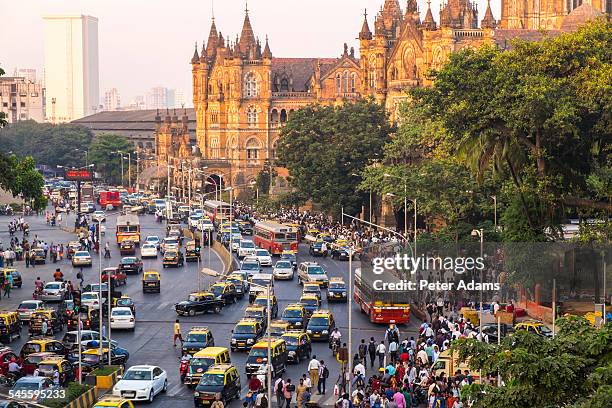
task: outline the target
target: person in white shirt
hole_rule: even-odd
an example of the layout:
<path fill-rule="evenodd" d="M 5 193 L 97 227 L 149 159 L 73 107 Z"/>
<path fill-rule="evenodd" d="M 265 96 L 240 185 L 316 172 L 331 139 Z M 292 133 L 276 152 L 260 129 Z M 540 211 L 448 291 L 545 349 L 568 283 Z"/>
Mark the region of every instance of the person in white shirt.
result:
<path fill-rule="evenodd" d="M 365 367 L 360 361 L 354 368 L 354 375 L 359 376 L 359 375 L 365 378 L 366 370 L 365 371 Z"/>
<path fill-rule="evenodd" d="M 311 360 L 308 365 L 308 370 L 311 384 L 318 384 L 320 364 L 316 357 L 316 355 L 313 355 Z"/>
<path fill-rule="evenodd" d="M 385 343 L 381 341 L 377 347 L 377 350 L 376 350 L 379 360 L 379 367 L 384 367 L 384 361 L 386 353 L 386 348 L 384 344 Z"/>

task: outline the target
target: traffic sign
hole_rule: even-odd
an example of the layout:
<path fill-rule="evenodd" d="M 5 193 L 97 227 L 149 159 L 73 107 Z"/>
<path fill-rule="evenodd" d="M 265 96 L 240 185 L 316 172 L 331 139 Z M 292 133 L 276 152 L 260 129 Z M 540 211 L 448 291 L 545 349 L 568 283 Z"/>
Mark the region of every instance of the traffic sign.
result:
<path fill-rule="evenodd" d="M 88 181 L 92 179 L 92 174 L 90 170 L 88 169 L 67 169 L 65 172 L 65 179 L 69 181 Z"/>

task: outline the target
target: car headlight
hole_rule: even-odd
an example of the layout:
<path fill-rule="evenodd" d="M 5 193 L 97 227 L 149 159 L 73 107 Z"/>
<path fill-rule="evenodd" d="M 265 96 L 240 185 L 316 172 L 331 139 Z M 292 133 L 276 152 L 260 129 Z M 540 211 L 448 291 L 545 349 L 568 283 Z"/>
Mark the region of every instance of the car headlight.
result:
<path fill-rule="evenodd" d="M 309 334 L 313 333 L 312 332 L 312 330 L 308 329 L 306 332 Z"/>
<path fill-rule="evenodd" d="M 296 326 L 301 326 L 302 324 L 302 322 L 296 322 L 296 324 L 295 322 Z"/>
<path fill-rule="evenodd" d="M 329 333 L 328 330 L 324 330 L 323 329 L 322 334 L 328 334 Z"/>
<path fill-rule="evenodd" d="M 139 389 L 139 391 L 146 391 L 150 388 L 149 387 L 146 387 Z"/>
<path fill-rule="evenodd" d="M 232 338 L 231 341 L 231 343 L 236 343 L 236 339 L 234 338 Z"/>
<path fill-rule="evenodd" d="M 294 356 L 296 354 L 295 351 L 289 351 L 288 355 L 290 356 Z"/>
<path fill-rule="evenodd" d="M 247 343 L 253 343 L 254 341 L 254 339 L 247 339 Z"/>
<path fill-rule="evenodd" d="M 346 292 L 342 292 L 342 296 L 346 296 L 348 294 Z"/>
<path fill-rule="evenodd" d="M 195 390 L 194 395 L 195 397 L 199 397 L 200 395 L 200 393 L 196 391 Z"/>

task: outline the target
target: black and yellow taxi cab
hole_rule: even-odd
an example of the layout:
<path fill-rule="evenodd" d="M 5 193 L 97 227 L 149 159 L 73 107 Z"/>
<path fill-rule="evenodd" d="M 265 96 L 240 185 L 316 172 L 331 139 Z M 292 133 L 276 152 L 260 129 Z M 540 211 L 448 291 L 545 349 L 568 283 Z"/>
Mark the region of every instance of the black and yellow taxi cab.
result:
<path fill-rule="evenodd" d="M 110 354 L 111 359 L 109 364 L 109 351 L 108 347 L 102 348 L 102 354 L 98 346 L 95 348 L 87 349 L 81 353 L 82 359 L 82 373 L 86 374 L 101 366 L 110 365 L 124 366 L 129 358 L 126 354 L 119 354 L 111 347 Z"/>
<path fill-rule="evenodd" d="M 182 351 L 190 355 L 193 355 L 199 351 L 208 347 L 214 346 L 215 343 L 212 331 L 206 326 L 193 326 L 189 331 L 183 342 Z"/>
<path fill-rule="evenodd" d="M 98 400 L 92 408 L 134 408 L 134 404 L 131 400 L 115 396 L 107 395 Z"/>
<path fill-rule="evenodd" d="M 309 335 L 301 331 L 289 331 L 284 333 L 281 337 L 286 342 L 288 353 L 288 362 L 299 364 L 301 360 L 311 359 L 310 358 L 312 350 L 311 341 Z"/>
<path fill-rule="evenodd" d="M 150 270 L 143 273 L 142 281 L 143 293 L 148 292 L 153 292 L 160 293 L 161 287 L 160 289 L 161 277 L 159 272 Z"/>
<path fill-rule="evenodd" d="M 188 262 L 197 261 L 201 256 L 201 249 L 199 239 L 198 241 L 194 240 L 189 240 L 185 245 L 185 260 Z"/>
<path fill-rule="evenodd" d="M 302 294 L 298 303 L 304 306 L 308 317 L 310 317 L 315 311 L 319 309 L 320 305 L 320 299 L 316 295 L 312 294 Z"/>
<path fill-rule="evenodd" d="M 37 353 L 48 352 L 53 353 L 57 355 L 66 356 L 69 351 L 65 345 L 61 341 L 51 338 L 36 338 L 30 340 L 23 345 L 20 352 L 20 357 L 24 358 L 31 354 Z"/>
<path fill-rule="evenodd" d="M 163 257 L 162 263 L 164 268 L 172 266 L 175 267 L 180 267 L 184 265 L 184 260 L 182 251 L 178 248 L 173 248 L 165 251 Z"/>
<path fill-rule="evenodd" d="M 57 356 L 59 357 L 52 357 L 41 360 L 38 364 L 39 375 L 51 378 L 53 378 L 55 369 L 59 372 L 60 385 L 64 387 L 67 383 L 75 380 L 76 376 L 75 370 L 73 366 L 67 359 Z"/>
<path fill-rule="evenodd" d="M 81 248 L 81 243 L 78 241 L 72 241 L 68 243 L 67 248 L 67 259 L 72 259 L 73 256 L 75 252 L 79 251 Z"/>
<path fill-rule="evenodd" d="M 267 311 L 268 304 L 268 300 L 267 289 L 266 291 L 260 292 L 257 296 L 253 302 L 253 304 L 265 307 Z M 278 318 L 278 302 L 276 297 L 274 293 L 270 293 L 270 298 L 271 318 Z"/>
<path fill-rule="evenodd" d="M 553 337 L 553 333 L 551 329 L 543 323 L 539 321 L 531 320 L 518 323 L 513 327 L 515 331 L 523 330 L 543 337 L 551 338 Z"/>
<path fill-rule="evenodd" d="M 294 329 L 305 330 L 308 320 L 307 313 L 303 305 L 296 303 L 287 305 L 283 311 L 280 319 L 289 322 L 289 329 Z"/>
<path fill-rule="evenodd" d="M 4 274 L 4 281 L 6 282 L 10 280 L 12 277 L 12 288 L 21 288 L 23 283 L 22 276 L 20 272 L 17 269 L 13 268 L 4 268 L 0 270 L 2 271 L 0 272 Z"/>
<path fill-rule="evenodd" d="M 238 296 L 236 289 L 233 283 L 228 281 L 219 281 L 211 285 L 208 291 L 214 294 L 217 299 L 223 300 L 225 305 L 236 303 Z"/>
<path fill-rule="evenodd" d="M 328 340 L 331 332 L 335 327 L 335 321 L 332 313 L 328 310 L 319 310 L 314 312 L 309 321 L 307 326 L 306 333 L 310 335 L 310 336 L 313 341 L 320 340 Z"/>
<path fill-rule="evenodd" d="M 16 338 L 21 337 L 21 332 L 22 324 L 19 318 L 18 312 L 14 311 L 0 311 L 0 342 L 5 343 L 3 344 L 9 343 Z"/>
<path fill-rule="evenodd" d="M 242 275 L 237 273 L 232 273 L 225 278 L 225 281 L 229 282 L 233 284 L 236 290 L 237 298 L 242 299 L 247 291 L 248 291 L 248 287 Z"/>
<path fill-rule="evenodd" d="M 269 333 L 271 337 L 279 337 L 283 334 L 289 330 L 289 322 L 288 322 L 284 320 L 273 320 L 270 324 Z"/>
<path fill-rule="evenodd" d="M 232 399 L 240 399 L 241 386 L 239 373 L 236 367 L 228 363 L 223 364 L 217 364 L 210 367 L 203 375 L 194 392 L 194 402 L 196 407 L 209 407 L 218 398 L 222 401 L 224 406 L 227 406 Z"/>
<path fill-rule="evenodd" d="M 247 358 L 245 369 L 246 374 L 254 374 L 260 371 L 268 362 L 268 345 L 270 346 L 270 350 L 272 361 L 272 374 L 274 378 L 286 370 L 288 355 L 287 345 L 284 339 L 280 338 L 266 338 L 264 337 L 259 340 L 251 349 Z"/>
<path fill-rule="evenodd" d="M 302 293 L 305 294 L 312 294 L 316 296 L 320 299 L 321 299 L 321 286 L 319 283 L 315 282 L 304 282 L 303 284 L 303 288 Z"/>
<path fill-rule="evenodd" d="M 246 318 L 242 318 L 236 325 L 232 331 L 230 346 L 232 351 L 241 350 L 247 350 L 251 348 L 263 334 L 263 324 L 258 319 Z"/>
<path fill-rule="evenodd" d="M 255 319 L 260 321 L 265 330 L 267 327 L 267 319 L 266 308 L 258 305 L 252 305 L 247 306 L 245 310 L 243 318 Z"/>
<path fill-rule="evenodd" d="M 30 336 L 48 336 L 46 335 L 52 336 L 56 333 L 62 331 L 63 327 L 63 321 L 56 310 L 52 309 L 43 309 L 41 310 L 37 310 L 32 313 L 30 321 L 29 332 Z M 44 323 L 46 321 L 46 332 L 43 333 Z"/>
<path fill-rule="evenodd" d="M 212 366 L 218 364 L 226 364 L 231 362 L 229 350 L 225 347 L 208 347 L 199 351 L 193 355 L 189 361 L 186 374 L 184 378 L 184 383 L 188 385 L 196 386 L 199 382 L 205 372 Z"/>
<path fill-rule="evenodd" d="M 83 330 L 97 330 L 99 327 L 100 318 L 99 315 L 99 309 L 94 309 L 83 306 L 79 308 L 78 313 L 73 313 L 68 317 L 67 322 L 67 331 L 73 331 L 78 330 L 79 320 L 79 316 L 81 323 Z"/>
<path fill-rule="evenodd" d="M 347 302 L 347 286 L 342 277 L 331 277 L 329 283 L 327 290 L 327 302 Z"/>
<path fill-rule="evenodd" d="M 46 261 L 46 256 L 45 252 L 43 248 L 33 248 L 30 253 L 31 253 L 30 258 L 30 262 L 34 264 L 44 264 Z"/>

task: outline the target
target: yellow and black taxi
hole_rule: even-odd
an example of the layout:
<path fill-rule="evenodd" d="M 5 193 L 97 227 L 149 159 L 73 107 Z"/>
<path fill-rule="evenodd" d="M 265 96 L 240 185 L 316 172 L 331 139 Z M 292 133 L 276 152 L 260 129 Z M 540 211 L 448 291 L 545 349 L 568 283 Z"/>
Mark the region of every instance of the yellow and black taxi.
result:
<path fill-rule="evenodd" d="M 224 281 L 216 282 L 212 285 L 210 287 L 208 291 L 211 293 L 213 293 L 218 300 L 223 300 L 225 305 L 236 303 L 238 297 L 235 286 L 232 282 Z"/>
<path fill-rule="evenodd" d="M 182 316 L 186 315 L 190 316 L 194 316 L 199 313 L 204 313 L 209 312 L 220 313 L 225 303 L 221 300 L 217 299 L 213 293 L 207 292 L 195 292 L 189 294 L 187 299 L 175 304 L 175 310 L 178 315 Z"/>
<path fill-rule="evenodd" d="M 263 334 L 263 325 L 258 319 L 242 318 L 236 325 L 232 331 L 230 346 L 232 351 L 241 350 L 247 350 L 251 348 Z"/>
<path fill-rule="evenodd" d="M 253 227 L 249 221 L 243 220 L 238 222 L 238 227 L 241 233 L 245 235 L 253 235 Z"/>
<path fill-rule="evenodd" d="M 5 344 L 9 343 L 16 338 L 21 337 L 21 332 L 22 324 L 19 318 L 19 314 L 15 311 L 0 311 L 0 342 Z"/>
<path fill-rule="evenodd" d="M 305 309 L 302 304 L 297 303 L 286 305 L 281 316 L 281 319 L 289 323 L 289 329 L 294 329 L 305 330 L 306 325 L 308 320 L 307 313 Z"/>
<path fill-rule="evenodd" d="M 34 248 L 31 250 L 30 261 L 31 263 L 38 264 L 44 264 L 46 261 L 46 256 L 45 252 L 43 248 Z"/>
<path fill-rule="evenodd" d="M 115 303 L 114 303 L 113 307 L 126 307 L 130 308 L 135 317 L 135 305 L 134 300 L 130 297 L 126 295 L 123 295 L 119 298 L 115 299 Z"/>
<path fill-rule="evenodd" d="M 79 316 L 81 323 L 83 330 L 94 330 L 99 329 L 99 324 L 100 320 L 99 313 L 99 309 L 95 309 L 86 307 L 81 307 L 78 313 L 73 313 L 67 320 L 67 331 L 73 331 L 78 330 L 79 320 Z"/>
<path fill-rule="evenodd" d="M 311 243 L 309 249 L 309 254 L 312 256 L 327 256 L 327 249 L 324 250 L 323 247 L 324 242 L 322 240 L 318 240 Z"/>
<path fill-rule="evenodd" d="M 271 321 L 270 326 L 269 333 L 271 337 L 279 337 L 283 334 L 289 330 L 289 322 L 282 320 L 275 320 Z"/>
<path fill-rule="evenodd" d="M 74 381 L 76 377 L 76 373 L 72 364 L 67 359 L 57 356 L 55 357 L 51 357 L 41 360 L 38 365 L 39 375 L 44 377 L 53 378 L 55 369 L 59 372 L 60 385 L 65 386 L 69 382 Z"/>
<path fill-rule="evenodd" d="M 142 279 L 142 283 L 143 293 L 150 292 L 160 293 L 161 287 L 161 277 L 158 271 L 144 271 Z"/>
<path fill-rule="evenodd" d="M 195 353 L 189 360 L 183 382 L 188 385 L 196 386 L 199 382 L 203 374 L 212 366 L 216 364 L 225 364 L 231 362 L 230 354 L 228 349 L 224 347 L 208 347 Z"/>
<path fill-rule="evenodd" d="M 315 311 L 319 309 L 320 305 L 320 299 L 316 295 L 312 294 L 302 294 L 298 303 L 304 306 L 308 317 L 310 317 Z"/>
<path fill-rule="evenodd" d="M 268 362 L 268 344 L 270 347 L 270 352 L 272 360 L 271 367 L 273 377 L 276 377 L 286 370 L 288 354 L 287 346 L 285 340 L 281 338 L 271 338 L 269 339 L 264 337 L 257 342 L 251 349 L 247 358 L 245 369 L 246 375 L 258 373 Z"/>
<path fill-rule="evenodd" d="M 243 318 L 254 319 L 260 321 L 265 331 L 267 323 L 267 319 L 266 308 L 256 305 L 252 305 L 247 306 L 245 310 Z"/>
<path fill-rule="evenodd" d="M 12 288 L 21 288 L 23 283 L 22 276 L 20 272 L 16 269 L 12 268 L 5 268 L 0 271 L 4 274 L 4 281 L 6 282 L 10 280 L 12 277 Z"/>
<path fill-rule="evenodd" d="M 106 395 L 99 400 L 95 403 L 92 408 L 134 408 L 134 404 L 131 400 L 119 397 Z"/>
<path fill-rule="evenodd" d="M 30 320 L 29 331 L 30 336 L 48 336 L 46 335 L 52 336 L 56 333 L 61 332 L 63 328 L 63 322 L 55 309 L 43 309 L 32 312 Z"/>
<path fill-rule="evenodd" d="M 309 360 L 312 352 L 311 341 L 309 335 L 301 331 L 289 331 L 280 336 L 286 342 L 288 353 L 288 362 L 298 364 L 303 360 Z"/>
<path fill-rule="evenodd" d="M 185 245 L 185 260 L 188 262 L 194 262 L 201 258 L 201 249 L 199 241 L 193 240 L 189 240 Z"/>
<path fill-rule="evenodd" d="M 111 349 L 110 352 L 111 357 L 110 364 L 108 359 L 109 351 L 107 347 L 102 349 L 102 355 L 99 348 L 94 348 L 86 350 L 81 353 L 82 359 L 82 373 L 85 374 L 89 373 L 99 367 L 107 364 L 124 366 L 129 358 L 124 354 L 117 354 L 115 350 Z"/>
<path fill-rule="evenodd" d="M 347 286 L 342 277 L 331 277 L 329 283 L 327 291 L 327 302 L 347 302 Z"/>
<path fill-rule="evenodd" d="M 233 284 L 235 288 L 238 299 L 242 299 L 248 290 L 248 286 L 247 286 L 245 281 L 241 274 L 236 273 L 232 273 L 226 277 L 225 281 Z"/>
<path fill-rule="evenodd" d="M 217 364 L 210 367 L 203 375 L 194 392 L 194 399 L 195 407 L 209 407 L 218 398 L 226 407 L 232 399 L 240 399 L 241 386 L 240 381 L 240 376 L 238 371 L 234 365 L 225 363 L 227 364 Z"/>
<path fill-rule="evenodd" d="M 267 311 L 268 303 L 268 299 L 267 290 L 259 293 L 253 302 L 253 304 L 265 307 Z M 278 314 L 278 302 L 276 296 L 271 292 L 270 297 L 271 318 L 277 318 Z"/>
<path fill-rule="evenodd" d="M 312 294 L 316 295 L 320 300 L 322 296 L 321 291 L 321 287 L 319 283 L 313 282 L 308 283 L 304 282 L 303 284 L 303 288 L 302 293 L 305 294 Z"/>
<path fill-rule="evenodd" d="M 323 340 L 328 340 L 331 332 L 335 327 L 335 321 L 332 313 L 328 310 L 317 310 L 311 317 L 309 321 L 307 326 L 306 333 L 310 335 L 312 341 Z"/>
<path fill-rule="evenodd" d="M 543 337 L 552 338 L 553 334 L 552 330 L 543 323 L 539 321 L 532 320 L 528 320 L 523 322 L 517 323 L 514 328 L 515 331 L 523 330 Z"/>
<path fill-rule="evenodd" d="M 211 330 L 206 326 L 193 326 L 189 331 L 187 335 L 184 340 L 182 348 L 183 353 L 186 353 L 192 355 L 203 349 L 207 347 L 214 346 L 214 338 Z"/>
<path fill-rule="evenodd" d="M 131 240 L 125 239 L 121 241 L 120 246 L 120 254 L 123 255 L 135 255 L 136 251 L 136 243 Z"/>
<path fill-rule="evenodd" d="M 72 241 L 68 243 L 67 248 L 67 259 L 72 259 L 73 255 L 78 251 L 81 249 L 81 243 L 78 241 Z"/>
<path fill-rule="evenodd" d="M 183 252 L 178 248 L 169 249 L 164 252 L 163 259 L 162 263 L 164 268 L 171 267 L 169 266 L 176 267 L 182 267 L 184 263 Z"/>
<path fill-rule="evenodd" d="M 69 350 L 61 341 L 50 338 L 38 338 L 36 339 L 32 339 L 25 343 L 22 347 L 20 353 L 20 357 L 24 358 L 31 354 L 37 353 L 48 352 L 56 354 L 66 356 Z"/>

